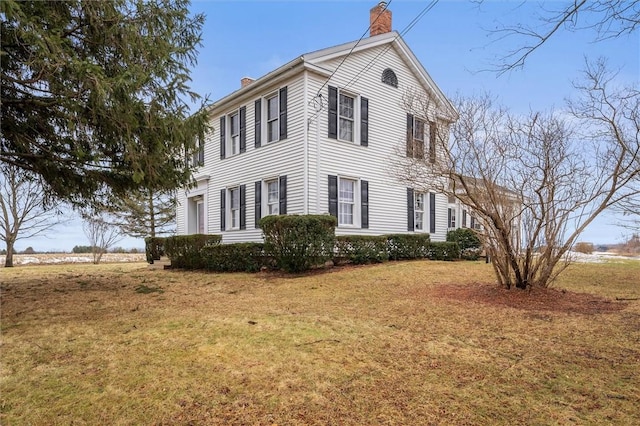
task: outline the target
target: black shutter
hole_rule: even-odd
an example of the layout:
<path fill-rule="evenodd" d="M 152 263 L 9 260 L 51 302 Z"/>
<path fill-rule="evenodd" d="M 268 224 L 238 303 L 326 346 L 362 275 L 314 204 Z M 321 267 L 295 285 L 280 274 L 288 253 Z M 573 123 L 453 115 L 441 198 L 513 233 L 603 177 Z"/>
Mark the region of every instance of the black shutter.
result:
<path fill-rule="evenodd" d="M 262 182 L 260 181 L 256 181 L 255 184 L 255 228 L 260 228 L 259 224 L 261 217 L 261 196 Z"/>
<path fill-rule="evenodd" d="M 281 88 L 279 92 L 279 140 L 287 139 L 287 86 Z"/>
<path fill-rule="evenodd" d="M 369 200 L 368 181 L 361 180 L 360 185 L 361 183 L 361 228 L 365 229 L 369 228 Z"/>
<path fill-rule="evenodd" d="M 451 228 L 451 223 L 452 209 L 450 208 L 448 208 L 448 218 L 447 227 L 450 228 Z"/>
<path fill-rule="evenodd" d="M 254 132 L 255 144 L 255 148 L 261 147 L 261 109 L 262 101 L 263 100 L 259 99 L 255 101 L 255 123 Z"/>
<path fill-rule="evenodd" d="M 287 214 L 287 176 L 280 176 L 279 181 L 279 215 L 283 215 Z"/>
<path fill-rule="evenodd" d="M 407 114 L 407 128 L 406 149 L 406 153 L 407 157 L 413 157 L 413 122 L 414 124 L 413 115 L 411 114 Z"/>
<path fill-rule="evenodd" d="M 225 135 L 226 125 L 226 116 L 222 116 L 220 119 L 220 158 L 223 159 L 225 158 L 225 147 L 226 139 Z"/>
<path fill-rule="evenodd" d="M 368 98 L 361 98 L 361 110 L 360 143 L 361 146 L 368 146 L 368 116 L 369 118 L 368 109 Z"/>
<path fill-rule="evenodd" d="M 337 139 L 337 113 L 338 105 L 337 92 L 337 88 L 329 86 L 328 91 L 329 96 L 328 107 L 328 137 L 333 139 Z"/>
<path fill-rule="evenodd" d="M 429 195 L 430 219 L 430 233 L 435 233 L 436 231 L 436 222 L 435 224 L 436 218 L 436 200 L 435 193 L 430 193 Z"/>
<path fill-rule="evenodd" d="M 436 137 L 437 135 L 436 130 L 437 130 L 435 122 L 430 122 L 429 125 L 429 131 L 430 135 L 429 140 L 429 159 L 431 163 L 434 163 L 436 159 Z"/>
<path fill-rule="evenodd" d="M 246 107 L 244 106 L 242 107 L 241 107 L 239 112 L 240 120 L 240 153 L 242 153 L 246 152 Z"/>
<path fill-rule="evenodd" d="M 246 185 L 241 185 L 240 188 L 240 224 L 239 228 L 242 229 L 246 229 Z"/>
<path fill-rule="evenodd" d="M 338 189 L 337 176 L 328 175 L 328 202 L 329 214 L 337 218 L 338 216 Z"/>
<path fill-rule="evenodd" d="M 220 196 L 220 231 L 225 231 L 226 227 L 225 225 L 226 211 L 225 205 L 226 199 L 226 189 L 221 189 Z"/>
<path fill-rule="evenodd" d="M 410 188 L 407 188 L 407 231 L 415 231 L 415 226 L 414 219 L 415 221 L 414 202 L 414 190 Z"/>

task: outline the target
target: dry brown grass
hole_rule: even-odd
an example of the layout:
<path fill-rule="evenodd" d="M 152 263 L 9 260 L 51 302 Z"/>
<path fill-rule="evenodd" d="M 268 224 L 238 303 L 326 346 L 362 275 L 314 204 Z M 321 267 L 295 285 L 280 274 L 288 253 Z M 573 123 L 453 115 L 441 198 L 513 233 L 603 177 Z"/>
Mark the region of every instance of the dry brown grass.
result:
<path fill-rule="evenodd" d="M 490 266 L 478 262 L 452 263 L 421 261 L 339 269 L 302 276 L 271 274 L 211 274 L 146 269 L 146 264 L 60 265 L 16 268 L 2 271 L 2 357 L 0 419 L 1 424 L 249 424 L 253 425 L 326 424 L 354 425 L 393 424 L 636 424 L 640 423 L 640 300 L 628 300 L 640 297 L 640 262 L 572 266 L 552 291 L 508 292 L 486 284 L 492 281 Z"/>

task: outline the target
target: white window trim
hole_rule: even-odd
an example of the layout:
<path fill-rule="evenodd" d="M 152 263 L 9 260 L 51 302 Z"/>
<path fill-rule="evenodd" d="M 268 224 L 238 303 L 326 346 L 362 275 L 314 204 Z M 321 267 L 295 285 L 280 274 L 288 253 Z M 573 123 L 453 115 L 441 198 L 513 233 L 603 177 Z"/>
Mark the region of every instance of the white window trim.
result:
<path fill-rule="evenodd" d="M 261 127 L 262 139 L 267 144 L 278 142 L 280 139 L 280 90 L 277 90 L 268 94 L 262 98 L 261 119 Z M 276 103 L 277 113 L 274 122 L 276 122 L 277 136 L 275 140 L 269 141 L 268 116 L 268 100 L 274 97 L 276 98 Z"/>
<path fill-rule="evenodd" d="M 262 197 L 261 203 L 262 217 L 273 215 L 268 212 L 268 185 L 271 181 L 276 183 L 278 198 L 277 196 L 276 204 L 278 207 L 278 214 L 280 214 L 279 210 L 280 194 L 280 183 L 279 176 L 276 177 L 268 178 L 262 180 L 262 194 L 261 199 Z"/>
<path fill-rule="evenodd" d="M 361 179 L 359 178 L 348 176 L 338 176 L 337 187 L 337 204 L 338 226 L 340 228 L 361 228 Z M 354 182 L 354 197 L 353 204 L 354 202 L 353 215 L 353 224 L 340 224 L 340 184 L 341 180 L 349 180 Z"/>
<path fill-rule="evenodd" d="M 337 93 L 337 123 L 336 127 L 337 133 L 337 140 L 343 142 L 350 143 L 356 145 L 360 145 L 360 124 L 359 126 L 360 121 L 361 111 L 360 112 L 361 104 L 361 96 L 352 92 L 346 91 L 338 88 Z M 353 140 L 340 139 L 340 117 L 341 119 L 340 110 L 340 96 L 343 95 L 353 98 L 354 102 L 353 109 L 354 109 L 353 120 L 353 133 L 352 131 Z"/>
<path fill-rule="evenodd" d="M 241 131 L 240 114 L 240 108 L 229 112 L 226 116 L 226 136 L 225 145 L 226 143 L 225 152 L 225 157 L 230 157 L 235 156 L 240 154 L 240 135 Z M 233 139 L 231 119 L 233 115 L 237 115 L 238 123 L 238 141 L 237 152 L 233 154 L 232 146 L 233 148 Z"/>
<path fill-rule="evenodd" d="M 226 189 L 226 206 L 225 210 L 226 218 L 226 231 L 235 230 L 240 230 L 240 206 L 241 202 L 240 198 L 240 186 L 238 185 L 236 186 L 231 186 Z M 238 219 L 237 223 L 235 227 L 233 225 L 233 212 L 231 194 L 233 190 L 237 190 L 238 198 Z"/>

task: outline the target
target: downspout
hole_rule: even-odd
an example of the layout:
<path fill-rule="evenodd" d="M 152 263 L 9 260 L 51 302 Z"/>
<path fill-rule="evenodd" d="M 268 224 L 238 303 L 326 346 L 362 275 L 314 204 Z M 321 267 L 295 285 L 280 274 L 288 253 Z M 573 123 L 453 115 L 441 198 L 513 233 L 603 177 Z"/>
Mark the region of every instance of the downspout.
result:
<path fill-rule="evenodd" d="M 309 139 L 308 134 L 309 130 L 308 113 L 309 106 L 308 103 L 308 72 L 305 68 L 303 72 L 303 85 L 304 97 L 303 101 L 304 107 L 303 119 L 306 126 L 306 130 L 304 133 L 304 162 L 303 195 L 304 199 L 303 206 L 303 214 L 309 214 Z"/>

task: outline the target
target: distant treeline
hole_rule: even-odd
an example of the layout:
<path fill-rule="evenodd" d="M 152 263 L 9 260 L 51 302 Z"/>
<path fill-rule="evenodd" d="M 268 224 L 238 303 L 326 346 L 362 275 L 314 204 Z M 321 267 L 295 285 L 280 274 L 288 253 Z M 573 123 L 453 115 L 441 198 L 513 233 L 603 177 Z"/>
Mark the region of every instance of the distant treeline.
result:
<path fill-rule="evenodd" d="M 69 253 L 66 251 L 61 251 L 57 250 L 53 251 L 40 251 L 36 250 L 32 247 L 28 247 L 24 250 L 20 251 L 16 251 L 15 254 L 54 254 Z M 140 249 L 136 248 L 127 249 L 120 247 L 116 247 L 102 252 L 109 253 L 114 253 L 118 254 L 131 253 L 131 254 L 144 253 L 144 249 Z M 92 246 L 74 246 L 70 253 L 77 254 L 92 254 Z M 6 249 L 0 249 L 0 255 L 6 255 L 7 253 Z M 97 253 L 100 249 L 98 247 L 96 251 Z"/>

